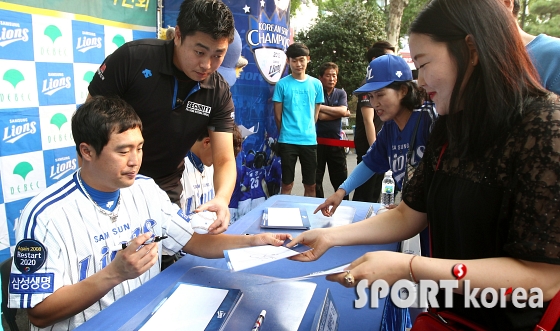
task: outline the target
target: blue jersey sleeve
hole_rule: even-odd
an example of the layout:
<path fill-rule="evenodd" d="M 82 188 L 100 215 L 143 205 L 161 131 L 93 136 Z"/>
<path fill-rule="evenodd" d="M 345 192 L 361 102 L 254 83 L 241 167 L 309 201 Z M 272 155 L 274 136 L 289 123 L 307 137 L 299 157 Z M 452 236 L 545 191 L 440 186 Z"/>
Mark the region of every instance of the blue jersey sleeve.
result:
<path fill-rule="evenodd" d="M 364 162 L 360 162 L 355 168 L 347 179 L 341 184 L 339 188 L 345 189 L 346 195 L 353 191 L 358 187 L 365 183 L 366 181 L 374 175 L 373 171 L 366 166 Z"/>
<path fill-rule="evenodd" d="M 384 173 L 390 169 L 389 159 L 390 157 L 390 144 L 389 129 L 388 125 L 384 125 L 381 130 L 378 134 L 376 140 L 363 157 L 362 160 L 372 172 L 376 173 Z"/>

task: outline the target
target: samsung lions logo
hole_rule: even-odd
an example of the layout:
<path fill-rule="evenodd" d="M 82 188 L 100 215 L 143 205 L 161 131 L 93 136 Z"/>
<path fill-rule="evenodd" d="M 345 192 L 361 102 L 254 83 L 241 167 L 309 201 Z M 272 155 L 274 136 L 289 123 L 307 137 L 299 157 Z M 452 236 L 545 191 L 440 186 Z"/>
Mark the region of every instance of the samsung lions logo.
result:
<path fill-rule="evenodd" d="M 29 28 L 21 28 L 19 23 L 15 22 L 0 21 L 0 26 L 2 26 L 0 30 L 0 47 L 4 47 L 14 42 L 21 41 L 25 42 L 29 40 Z"/>
<path fill-rule="evenodd" d="M 44 80 L 43 81 L 42 93 L 51 96 L 62 89 L 67 88 L 71 88 L 71 77 L 64 76 L 64 73 L 48 73 L 49 78 Z"/>
<path fill-rule="evenodd" d="M 260 20 L 253 16 L 249 16 L 249 29 L 246 36 L 246 40 L 252 51 L 258 68 L 260 72 L 266 81 L 271 84 L 276 84 L 281 77 L 286 65 L 286 58 L 285 51 L 289 44 L 289 31 L 286 20 L 286 16 L 282 16 L 281 20 L 276 12 L 270 19 L 263 11 L 260 16 Z"/>
<path fill-rule="evenodd" d="M 72 159 L 69 155 L 64 157 L 56 158 L 55 160 L 56 164 L 52 165 L 50 171 L 50 178 L 54 180 L 58 180 L 73 170 L 77 169 L 77 159 Z"/>
<path fill-rule="evenodd" d="M 28 118 L 21 118 L 19 119 L 10 119 L 10 126 L 4 128 L 3 141 L 9 143 L 14 143 L 25 136 L 29 134 L 33 134 L 37 132 L 37 122 L 33 121 L 29 122 Z"/>
<path fill-rule="evenodd" d="M 78 37 L 77 41 L 76 50 L 82 53 L 84 53 L 94 48 L 101 48 L 102 46 L 102 39 L 101 37 L 97 37 L 95 33 L 94 32 L 82 31 L 82 36 Z"/>

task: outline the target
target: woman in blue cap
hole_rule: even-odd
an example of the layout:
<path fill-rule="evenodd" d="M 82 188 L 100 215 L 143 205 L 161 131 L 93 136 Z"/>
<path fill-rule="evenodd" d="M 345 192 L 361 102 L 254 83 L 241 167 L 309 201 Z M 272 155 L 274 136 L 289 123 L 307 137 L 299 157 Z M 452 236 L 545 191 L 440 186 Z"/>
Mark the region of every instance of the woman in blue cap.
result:
<path fill-rule="evenodd" d="M 366 83 L 353 93 L 368 93 L 371 105 L 381 119 L 385 122 L 374 143 L 363 157 L 363 161 L 354 170 L 333 195 L 316 208 L 315 213 L 320 210 L 326 216 L 331 216 L 339 205 L 344 197 L 361 185 L 376 173 L 384 173 L 391 169 L 398 190 L 402 190 L 405 178 L 412 175 L 410 170 L 416 167 L 423 155 L 425 147 L 434 118 L 431 107 L 422 107 L 426 95 L 413 81 L 412 72 L 405 60 L 395 55 L 388 54 L 372 60 L 367 70 Z"/>

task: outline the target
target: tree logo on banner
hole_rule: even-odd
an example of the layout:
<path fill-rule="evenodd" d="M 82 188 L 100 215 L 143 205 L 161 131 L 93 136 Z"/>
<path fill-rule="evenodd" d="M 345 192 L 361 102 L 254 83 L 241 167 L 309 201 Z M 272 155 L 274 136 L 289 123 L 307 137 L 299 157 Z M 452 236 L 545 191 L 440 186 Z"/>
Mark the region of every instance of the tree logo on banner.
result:
<path fill-rule="evenodd" d="M 271 19 L 262 11 L 259 18 L 249 15 L 249 29 L 246 36 L 246 41 L 254 55 L 255 61 L 260 72 L 265 80 L 270 84 L 276 84 L 281 77 L 286 65 L 286 57 L 285 52 L 289 43 L 289 32 L 285 14 L 281 19 L 275 11 Z"/>
<path fill-rule="evenodd" d="M 53 43 L 54 43 L 56 39 L 62 36 L 62 34 L 59 28 L 58 27 L 53 25 L 49 25 L 49 26 L 45 28 L 44 32 L 44 36 L 45 35 L 50 38 Z"/>
<path fill-rule="evenodd" d="M 61 126 L 67 122 L 68 122 L 67 117 L 60 113 L 57 113 L 51 118 L 50 123 L 54 125 L 60 130 Z"/>
<path fill-rule="evenodd" d="M 3 79 L 11 84 L 14 88 L 15 89 L 18 84 L 22 81 L 24 81 L 24 77 L 22 73 L 19 71 L 15 69 L 9 69 L 4 73 L 3 78 Z"/>
<path fill-rule="evenodd" d="M 32 197 L 36 195 L 46 187 L 45 170 L 42 156 L 42 152 L 33 152 L 3 157 L 1 160 L 2 166 L 0 170 L 2 177 L 4 198 L 6 202 L 11 202 L 25 198 Z"/>
<path fill-rule="evenodd" d="M 32 166 L 29 162 L 24 161 L 17 164 L 15 168 L 13 169 L 13 173 L 14 175 L 18 175 L 20 176 L 25 180 L 27 176 L 30 172 L 34 170 Z"/>
<path fill-rule="evenodd" d="M 118 34 L 117 34 L 113 37 L 112 41 L 117 47 L 117 48 L 122 46 L 126 41 L 124 37 L 122 35 Z"/>

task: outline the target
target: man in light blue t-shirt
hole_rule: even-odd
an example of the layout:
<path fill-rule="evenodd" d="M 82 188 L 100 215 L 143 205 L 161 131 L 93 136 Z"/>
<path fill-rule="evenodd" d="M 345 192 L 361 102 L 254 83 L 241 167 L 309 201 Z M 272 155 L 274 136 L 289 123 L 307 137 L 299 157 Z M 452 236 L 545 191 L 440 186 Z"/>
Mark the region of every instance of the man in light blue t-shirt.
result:
<path fill-rule="evenodd" d="M 298 157 L 301 163 L 302 181 L 304 185 L 304 195 L 314 197 L 315 193 L 317 160 L 316 152 L 317 146 L 315 124 L 318 117 L 320 106 L 324 101 L 322 83 L 317 79 L 309 76 L 305 73 L 307 65 L 310 60 L 309 50 L 303 43 L 294 43 L 286 50 L 287 60 L 291 70 L 291 74 L 279 80 L 275 87 L 273 98 L 275 119 L 279 131 L 278 148 L 278 154 L 281 158 L 282 170 L 282 183 L 281 194 L 290 194 L 293 187 L 296 162 Z"/>
<path fill-rule="evenodd" d="M 540 34 L 537 36 L 532 35 L 522 30 L 518 23 L 518 29 L 523 42 L 540 77 L 540 81 L 543 87 L 556 94 L 560 97 L 560 59 L 558 55 L 560 51 L 560 39 L 549 36 L 545 34 Z M 520 4 L 519 0 L 501 0 L 516 18 L 520 10 Z"/>

